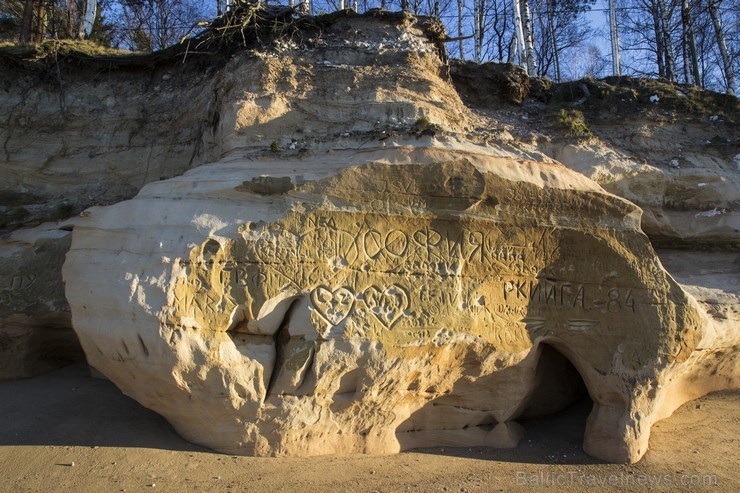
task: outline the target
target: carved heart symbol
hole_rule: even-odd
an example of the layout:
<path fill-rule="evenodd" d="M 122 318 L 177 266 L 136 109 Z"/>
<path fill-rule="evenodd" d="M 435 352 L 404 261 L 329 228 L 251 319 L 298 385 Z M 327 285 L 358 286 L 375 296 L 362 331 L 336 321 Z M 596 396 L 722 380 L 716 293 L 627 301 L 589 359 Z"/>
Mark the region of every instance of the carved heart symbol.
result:
<path fill-rule="evenodd" d="M 400 286 L 394 284 L 381 291 L 377 286 L 372 286 L 366 289 L 363 294 L 363 299 L 370 312 L 384 325 L 390 329 L 397 322 L 409 305 L 409 298 L 405 289 Z"/>
<path fill-rule="evenodd" d="M 355 296 L 353 292 L 347 288 L 341 287 L 333 291 L 329 288 L 325 286 L 318 286 L 311 294 L 311 300 L 316 310 L 320 314 L 331 324 L 336 326 L 348 316 L 351 310 L 355 300 Z"/>

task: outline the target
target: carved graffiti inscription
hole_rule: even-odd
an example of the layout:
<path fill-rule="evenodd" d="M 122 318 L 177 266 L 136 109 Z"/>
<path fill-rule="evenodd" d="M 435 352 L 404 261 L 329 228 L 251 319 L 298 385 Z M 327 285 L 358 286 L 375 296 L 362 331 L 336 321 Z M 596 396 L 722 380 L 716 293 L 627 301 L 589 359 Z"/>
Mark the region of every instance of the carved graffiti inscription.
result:
<path fill-rule="evenodd" d="M 656 294 L 640 288 L 636 273 L 642 268 L 635 261 L 613 253 L 609 244 L 594 235 L 549 225 L 546 219 L 556 213 L 588 216 L 593 198 L 562 204 L 554 193 L 544 194 L 536 187 L 495 190 L 496 198 L 484 198 L 481 178 L 448 177 L 439 189 L 428 190 L 435 178 L 423 176 L 414 181 L 383 177 L 373 180 L 363 178 L 349 188 L 321 191 L 332 207 L 301 207 L 275 222 L 246 223 L 237 236 L 219 249 L 205 246 L 192 250 L 187 271 L 174 291 L 175 317 L 199 319 L 199 323 L 225 327 L 233 325 L 230 313 L 243 313 L 247 321 L 257 319 L 273 299 L 303 298 L 311 313 L 310 321 L 322 336 L 352 333 L 401 341 L 434 336 L 440 327 L 462 327 L 496 344 L 527 344 L 528 334 L 557 329 L 571 333 L 605 330 L 612 317 L 638 319 Z M 592 216 L 602 217 L 603 209 Z"/>
<path fill-rule="evenodd" d="M 6 289 L 15 290 L 29 289 L 35 282 L 37 278 L 36 274 L 30 273 L 32 274 L 19 274 L 8 277 L 4 284 L 6 285 Z"/>
<path fill-rule="evenodd" d="M 390 328 L 397 322 L 404 312 L 409 306 L 409 297 L 404 287 L 394 284 L 382 290 L 376 286 L 372 286 L 366 289 L 363 293 L 363 300 L 372 315 L 378 319 L 385 327 Z"/>
<path fill-rule="evenodd" d="M 328 322 L 333 325 L 337 325 L 345 319 L 350 313 L 355 301 L 355 295 L 350 289 L 343 287 L 332 290 L 325 286 L 320 286 L 311 292 L 311 300 L 313 305 L 322 317 Z"/>

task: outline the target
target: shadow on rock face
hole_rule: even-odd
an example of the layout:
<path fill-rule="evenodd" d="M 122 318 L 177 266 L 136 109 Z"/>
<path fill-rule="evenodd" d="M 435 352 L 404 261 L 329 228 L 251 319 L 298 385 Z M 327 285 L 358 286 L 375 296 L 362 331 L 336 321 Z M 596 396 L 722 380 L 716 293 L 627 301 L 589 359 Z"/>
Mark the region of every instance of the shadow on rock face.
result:
<path fill-rule="evenodd" d="M 515 448 L 473 447 L 463 444 L 447 446 L 421 447 L 413 450 L 417 453 L 440 455 L 455 457 L 468 457 L 472 456 L 482 460 L 518 463 L 543 464 L 600 464 L 605 462 L 586 454 L 583 449 L 583 440 L 587 418 L 592 408 L 592 400 L 583 397 L 558 413 L 520 421 L 526 433 Z"/>
<path fill-rule="evenodd" d="M 546 441 L 551 448 L 578 448 L 576 456 L 583 460 L 582 443 L 587 416 L 593 405 L 583 380 L 578 372 L 566 357 L 547 344 L 542 344 L 519 364 L 475 380 L 470 377 L 480 369 L 474 360 L 466 360 L 469 364 L 462 373 L 467 377 L 460 378 L 448 393 L 426 403 L 398 427 L 396 434 L 402 449 L 437 447 L 490 447 L 501 449 L 521 447 L 529 444 Z"/>

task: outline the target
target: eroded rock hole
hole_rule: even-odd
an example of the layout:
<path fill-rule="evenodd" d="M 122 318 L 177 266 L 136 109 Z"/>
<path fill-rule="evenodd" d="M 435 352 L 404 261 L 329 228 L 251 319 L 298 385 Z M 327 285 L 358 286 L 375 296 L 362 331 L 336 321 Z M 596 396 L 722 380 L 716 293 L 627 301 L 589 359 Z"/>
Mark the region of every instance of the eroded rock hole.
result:
<path fill-rule="evenodd" d="M 214 259 L 218 254 L 222 246 L 216 241 L 212 239 L 208 239 L 204 244 L 202 248 L 202 255 L 204 264 L 206 268 L 210 268 L 214 263 Z"/>
<path fill-rule="evenodd" d="M 524 426 L 529 441 L 534 444 L 551 444 L 556 447 L 581 451 L 587 419 L 593 407 L 593 403 L 581 375 L 569 359 L 552 346 L 543 343 L 537 366 L 534 388 L 522 410 L 518 415 L 517 421 Z"/>

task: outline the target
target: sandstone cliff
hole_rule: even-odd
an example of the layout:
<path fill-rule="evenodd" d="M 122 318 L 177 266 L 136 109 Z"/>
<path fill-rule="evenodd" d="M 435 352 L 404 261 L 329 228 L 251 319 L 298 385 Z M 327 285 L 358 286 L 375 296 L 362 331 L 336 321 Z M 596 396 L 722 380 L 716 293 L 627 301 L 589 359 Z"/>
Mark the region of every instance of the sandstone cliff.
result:
<path fill-rule="evenodd" d="M 8 255 L 2 330 L 22 325 L 32 333 L 50 317 L 63 321 L 68 308 L 59 293 L 59 258 L 73 237 L 64 272 L 74 325 L 89 362 L 137 400 L 167 417 L 184 436 L 219 450 L 262 455 L 381 452 L 438 444 L 514 446 L 523 434 L 517 420 L 560 410 L 574 400 L 582 380 L 594 404 L 584 444 L 589 453 L 613 461 L 636 461 L 646 452 L 650 426 L 690 398 L 738 384 L 737 212 L 737 166 L 726 144 L 682 146 L 677 168 L 663 159 L 674 138 L 666 122 L 643 121 L 653 140 L 616 134 L 624 115 L 589 123 L 589 136 L 574 136 L 568 122 L 550 123 L 557 91 L 526 80 L 509 67 L 499 76 L 497 102 L 453 68 L 454 87 L 430 22 L 402 15 L 379 14 L 367 16 L 341 15 L 296 37 L 275 37 L 216 62 L 159 60 L 146 70 L 138 64 L 63 66 L 52 80 L 32 71 L 4 70 L 5 104 L 3 183 L 6 228 L 67 216 L 89 207 L 137 197 L 110 207 L 92 207 L 71 222 L 15 233 L 1 245 Z M 683 288 L 665 271 L 641 227 L 653 241 L 685 247 L 714 245 L 725 250 L 711 257 L 730 265 L 726 281 L 691 269 L 691 252 L 669 253 L 665 259 L 689 286 Z M 737 103 L 718 114 L 699 114 L 731 139 L 737 139 Z M 593 103 L 592 88 L 585 96 L 558 103 L 569 110 Z M 46 292 L 34 284 L 37 265 L 46 265 Z M 686 123 L 688 136 L 701 125 Z M 53 137 L 39 140 L 37 128 Z"/>

